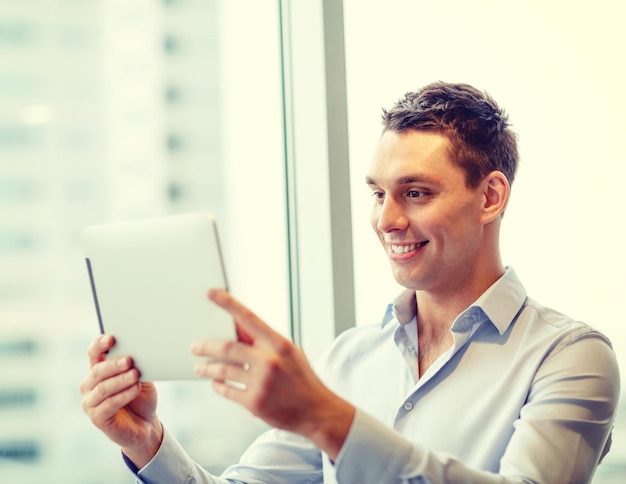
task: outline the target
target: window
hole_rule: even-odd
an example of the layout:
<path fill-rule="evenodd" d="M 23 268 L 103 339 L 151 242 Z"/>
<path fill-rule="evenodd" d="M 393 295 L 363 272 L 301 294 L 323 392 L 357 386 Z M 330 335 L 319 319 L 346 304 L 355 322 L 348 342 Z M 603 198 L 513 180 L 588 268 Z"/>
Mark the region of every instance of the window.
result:
<path fill-rule="evenodd" d="M 0 423 L 0 481 L 33 482 L 45 475 L 49 482 L 129 482 L 117 448 L 92 426 L 80 408 L 79 383 L 87 372 L 86 350 L 98 327 L 78 237 L 84 225 L 195 211 L 215 211 L 220 227 L 229 279 L 233 292 L 284 334 L 290 333 L 279 21 L 278 5 L 272 1 L 249 1 L 243 2 L 213 1 L 146 2 L 141 0 L 51 1 L 33 8 L 28 1 L 8 0 L 0 6 L 0 217 Z M 248 443 L 266 426 L 241 409 L 213 394 L 209 382 L 159 383 L 161 417 L 191 455 L 215 473 L 236 460 Z"/>

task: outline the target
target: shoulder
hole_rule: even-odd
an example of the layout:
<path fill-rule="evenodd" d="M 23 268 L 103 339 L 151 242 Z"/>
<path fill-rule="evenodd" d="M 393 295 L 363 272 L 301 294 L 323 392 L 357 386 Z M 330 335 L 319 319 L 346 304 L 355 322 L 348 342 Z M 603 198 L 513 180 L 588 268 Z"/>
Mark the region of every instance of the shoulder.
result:
<path fill-rule="evenodd" d="M 520 314 L 519 323 L 528 331 L 536 332 L 538 336 L 552 336 L 562 345 L 569 345 L 579 340 L 592 339 L 597 339 L 610 348 L 612 347 L 610 340 L 602 333 L 589 324 L 585 322 L 575 319 L 561 312 L 541 304 L 535 300 L 529 297 L 526 301 Z"/>
<path fill-rule="evenodd" d="M 611 343 L 608 337 L 587 323 L 576 320 L 560 312 L 542 305 L 529 298 L 520 316 L 523 331 L 528 338 L 534 338 L 537 342 L 542 341 L 545 351 L 541 368 L 549 368 L 548 374 L 561 374 L 594 375 L 595 382 L 602 382 L 606 385 L 612 387 L 612 391 L 619 387 L 619 371 L 617 359 Z"/>

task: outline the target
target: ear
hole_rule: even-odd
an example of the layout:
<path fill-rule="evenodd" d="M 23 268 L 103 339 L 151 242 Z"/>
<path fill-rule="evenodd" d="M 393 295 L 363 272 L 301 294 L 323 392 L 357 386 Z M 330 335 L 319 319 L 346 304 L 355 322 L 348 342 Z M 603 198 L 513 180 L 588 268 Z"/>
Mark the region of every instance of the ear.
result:
<path fill-rule="evenodd" d="M 483 211 L 482 218 L 484 225 L 495 220 L 503 214 L 508 202 L 510 194 L 510 185 L 505 175 L 499 171 L 493 171 L 486 176 L 482 183 L 483 203 Z"/>

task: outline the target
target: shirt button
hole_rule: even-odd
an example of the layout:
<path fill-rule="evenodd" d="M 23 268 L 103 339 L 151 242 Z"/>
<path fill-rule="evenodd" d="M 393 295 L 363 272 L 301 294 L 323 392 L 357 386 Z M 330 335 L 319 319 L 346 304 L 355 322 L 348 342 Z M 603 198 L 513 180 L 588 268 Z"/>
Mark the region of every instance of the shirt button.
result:
<path fill-rule="evenodd" d="M 413 408 L 413 404 L 410 402 L 405 402 L 404 407 L 404 408 L 407 412 L 412 410 Z"/>

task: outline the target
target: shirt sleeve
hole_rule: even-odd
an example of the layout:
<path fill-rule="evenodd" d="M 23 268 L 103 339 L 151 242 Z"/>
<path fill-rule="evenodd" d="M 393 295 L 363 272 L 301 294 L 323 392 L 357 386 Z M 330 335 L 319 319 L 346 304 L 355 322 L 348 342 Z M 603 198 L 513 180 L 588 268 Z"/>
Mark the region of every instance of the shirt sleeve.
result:
<path fill-rule="evenodd" d="M 529 482 L 546 483 L 585 483 L 590 481 L 598 463 L 607 451 L 619 396 L 619 374 L 615 356 L 608 342 L 599 333 L 591 332 L 578 337 L 549 355 L 538 370 L 527 400 L 514 427 L 515 431 L 503 456 L 499 472 L 492 473 L 470 468 L 454 457 L 412 443 L 365 413 L 358 411 L 347 439 L 336 461 L 337 482 L 357 484 L 446 482 L 465 483 Z"/>
<path fill-rule="evenodd" d="M 124 458 L 127 465 L 134 474 L 137 483 L 146 484 L 275 484 L 291 484 L 301 482 L 312 483 L 323 482 L 322 471 L 322 454 L 309 440 L 289 432 L 272 429 L 261 435 L 246 451 L 242 456 L 239 463 L 230 467 L 219 477 L 210 474 L 190 457 L 169 432 L 165 430 L 163 440 L 158 452 L 148 464 L 138 471 L 128 459 Z"/>
<path fill-rule="evenodd" d="M 324 482 L 323 474 L 322 453 L 308 439 L 293 433 L 276 429 L 271 429 L 263 434 L 246 450 L 237 464 L 225 470 L 222 476 L 237 482 L 244 482 L 248 484 L 285 484 L 304 483 L 311 484 Z"/>
<path fill-rule="evenodd" d="M 522 408 L 519 420 L 515 424 L 515 430 L 512 440 L 501 461 L 501 470 L 509 475 L 536 476 L 537 482 L 589 482 L 597 465 L 608 451 L 610 446 L 610 438 L 620 393 L 620 380 L 617 361 L 608 341 L 600 334 L 592 331 L 578 336 L 562 348 L 550 354 L 538 371 L 531 387 L 526 405 Z"/>
<path fill-rule="evenodd" d="M 211 475 L 198 464 L 191 459 L 171 434 L 165 429 L 162 443 L 157 453 L 149 463 L 137 472 L 136 468 L 125 457 L 124 459 L 128 467 L 135 475 L 136 483 L 147 484 L 231 484 L 237 481 L 231 481 Z"/>

